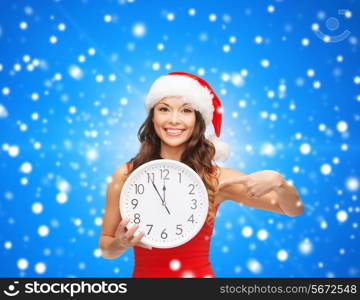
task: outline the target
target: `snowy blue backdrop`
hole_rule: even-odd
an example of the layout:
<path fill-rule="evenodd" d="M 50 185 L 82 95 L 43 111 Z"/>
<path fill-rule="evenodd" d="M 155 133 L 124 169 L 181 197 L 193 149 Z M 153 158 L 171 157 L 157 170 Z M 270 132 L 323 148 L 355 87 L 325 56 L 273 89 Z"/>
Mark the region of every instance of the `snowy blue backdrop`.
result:
<path fill-rule="evenodd" d="M 107 183 L 113 171 L 136 154 L 139 148 L 137 130 L 145 118 L 144 97 L 154 79 L 171 71 L 183 71 L 195 73 L 210 83 L 222 101 L 224 108 L 222 139 L 233 147 L 231 158 L 220 166 L 235 168 L 247 174 L 266 169 L 276 170 L 296 186 L 305 204 L 305 213 L 297 218 L 250 208 L 227 200 L 220 206 L 211 246 L 210 257 L 217 277 L 359 277 L 359 150 L 360 62 L 359 55 L 360 9 L 359 0 L 295 1 L 286 0 L 158 1 L 133 0 L 31 1 L 2 0 L 0 4 L 0 215 L 0 277 L 130 277 L 133 269 L 133 248 L 116 260 L 103 260 L 98 247 Z"/>

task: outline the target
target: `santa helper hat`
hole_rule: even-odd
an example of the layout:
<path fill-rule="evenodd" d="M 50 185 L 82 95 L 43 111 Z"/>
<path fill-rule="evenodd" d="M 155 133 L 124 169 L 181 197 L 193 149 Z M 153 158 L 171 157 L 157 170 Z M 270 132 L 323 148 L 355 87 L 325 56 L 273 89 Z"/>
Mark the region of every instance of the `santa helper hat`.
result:
<path fill-rule="evenodd" d="M 155 80 L 151 86 L 145 100 L 145 104 L 147 112 L 160 100 L 165 97 L 172 96 L 183 96 L 192 106 L 192 107 L 200 112 L 205 122 L 206 126 L 212 122 L 214 129 L 216 135 L 206 136 L 214 145 L 216 150 L 214 160 L 219 161 L 225 161 L 230 155 L 230 149 L 229 145 L 225 143 L 218 138 L 220 136 L 222 119 L 222 108 L 220 100 L 207 82 L 201 78 L 193 74 L 184 72 L 171 72 Z"/>

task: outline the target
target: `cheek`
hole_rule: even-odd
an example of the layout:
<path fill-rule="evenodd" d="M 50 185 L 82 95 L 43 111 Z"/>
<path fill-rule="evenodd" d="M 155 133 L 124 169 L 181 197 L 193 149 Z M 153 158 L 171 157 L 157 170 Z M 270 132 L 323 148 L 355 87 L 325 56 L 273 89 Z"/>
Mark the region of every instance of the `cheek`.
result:
<path fill-rule="evenodd" d="M 189 128 L 191 132 L 194 130 L 195 124 L 195 115 L 192 117 L 188 119 L 186 123 L 188 128 Z"/>
<path fill-rule="evenodd" d="M 154 116 L 153 122 L 155 127 L 161 127 L 164 122 L 163 118 L 162 118 L 159 116 Z"/>
<path fill-rule="evenodd" d="M 161 126 L 158 125 L 160 124 L 155 124 L 154 122 L 154 127 L 155 131 L 159 136 L 161 133 Z"/>

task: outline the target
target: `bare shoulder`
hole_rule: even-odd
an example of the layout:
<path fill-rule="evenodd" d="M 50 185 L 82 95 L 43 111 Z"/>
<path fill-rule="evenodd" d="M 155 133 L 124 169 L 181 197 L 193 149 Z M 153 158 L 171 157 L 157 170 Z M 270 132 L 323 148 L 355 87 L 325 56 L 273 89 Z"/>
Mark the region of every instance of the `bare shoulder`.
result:
<path fill-rule="evenodd" d="M 128 174 L 128 168 L 126 162 L 125 164 L 118 166 L 114 171 L 111 177 L 110 183 L 108 184 L 113 185 L 125 183 L 124 182 Z"/>
<path fill-rule="evenodd" d="M 127 175 L 128 171 L 127 165 L 125 162 L 125 164 L 118 166 L 115 170 L 113 174 L 113 176 L 118 177 L 122 177 Z"/>

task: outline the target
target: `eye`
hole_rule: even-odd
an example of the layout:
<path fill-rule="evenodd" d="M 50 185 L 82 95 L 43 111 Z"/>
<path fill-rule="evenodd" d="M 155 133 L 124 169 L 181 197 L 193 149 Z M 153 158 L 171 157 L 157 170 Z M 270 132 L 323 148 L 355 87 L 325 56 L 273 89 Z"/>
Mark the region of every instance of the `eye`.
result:
<path fill-rule="evenodd" d="M 159 111 L 165 111 L 169 110 L 165 107 L 161 107 L 160 109 L 159 107 Z"/>
<path fill-rule="evenodd" d="M 190 113 L 193 111 L 189 109 L 184 109 L 185 112 Z"/>

